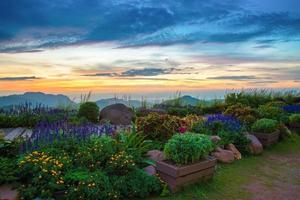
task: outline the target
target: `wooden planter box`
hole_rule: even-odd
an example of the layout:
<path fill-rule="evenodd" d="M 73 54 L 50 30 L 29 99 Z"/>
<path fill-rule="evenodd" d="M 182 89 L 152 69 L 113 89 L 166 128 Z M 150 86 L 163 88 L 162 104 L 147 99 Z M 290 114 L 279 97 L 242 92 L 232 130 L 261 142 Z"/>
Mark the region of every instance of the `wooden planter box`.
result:
<path fill-rule="evenodd" d="M 291 131 L 296 133 L 299 134 L 300 134 L 300 123 L 299 122 L 297 123 L 291 123 L 290 122 L 289 127 Z"/>
<path fill-rule="evenodd" d="M 157 170 L 160 176 L 168 185 L 171 191 L 174 192 L 178 191 L 183 186 L 185 186 L 199 181 L 200 180 L 206 180 L 212 178 L 214 173 L 215 168 L 217 161 L 214 157 L 208 156 L 197 163 L 189 165 L 181 166 L 176 166 L 169 163 L 165 161 L 157 161 Z"/>
<path fill-rule="evenodd" d="M 252 132 L 252 134 L 256 136 L 261 143 L 262 143 L 263 147 L 268 147 L 278 142 L 279 137 L 280 133 L 280 131 L 278 130 L 272 133 L 260 133 Z"/>

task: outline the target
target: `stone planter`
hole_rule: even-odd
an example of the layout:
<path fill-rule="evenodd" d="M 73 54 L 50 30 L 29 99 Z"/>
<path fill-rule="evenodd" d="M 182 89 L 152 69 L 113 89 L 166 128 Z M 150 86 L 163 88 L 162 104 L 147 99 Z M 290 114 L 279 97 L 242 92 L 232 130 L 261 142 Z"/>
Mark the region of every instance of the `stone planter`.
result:
<path fill-rule="evenodd" d="M 279 137 L 280 133 L 280 131 L 278 130 L 272 133 L 260 133 L 252 132 L 252 134 L 256 136 L 259 141 L 260 141 L 263 146 L 264 147 L 268 147 L 278 142 Z"/>
<path fill-rule="evenodd" d="M 182 166 L 177 166 L 173 165 L 167 161 L 157 161 L 157 170 L 160 176 L 168 185 L 171 191 L 174 192 L 178 191 L 183 186 L 185 186 L 199 181 L 200 180 L 206 180 L 212 178 L 214 173 L 215 167 L 217 162 L 216 158 L 209 156 L 205 158 L 194 164 Z"/>
<path fill-rule="evenodd" d="M 291 131 L 296 133 L 299 134 L 300 134 L 300 122 L 296 123 L 291 123 L 290 122 L 289 127 Z"/>

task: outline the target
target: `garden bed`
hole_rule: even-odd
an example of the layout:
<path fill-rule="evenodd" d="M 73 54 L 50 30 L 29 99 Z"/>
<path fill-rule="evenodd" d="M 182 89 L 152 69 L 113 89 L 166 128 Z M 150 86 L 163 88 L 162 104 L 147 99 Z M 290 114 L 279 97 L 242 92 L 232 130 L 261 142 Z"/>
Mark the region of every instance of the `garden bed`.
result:
<path fill-rule="evenodd" d="M 217 161 L 214 157 L 208 156 L 207 157 L 194 164 L 187 165 L 183 166 L 177 166 L 173 165 L 167 161 L 158 161 L 157 164 L 157 169 L 161 178 L 168 184 L 170 189 L 172 192 L 176 192 L 181 189 L 182 186 L 185 186 L 199 181 L 200 180 L 206 180 L 212 178 L 215 170 L 215 168 Z"/>
<path fill-rule="evenodd" d="M 253 136 L 254 134 L 262 144 L 264 147 L 268 147 L 278 142 L 279 137 L 280 133 L 278 130 L 271 133 L 264 133 L 252 132 Z"/>

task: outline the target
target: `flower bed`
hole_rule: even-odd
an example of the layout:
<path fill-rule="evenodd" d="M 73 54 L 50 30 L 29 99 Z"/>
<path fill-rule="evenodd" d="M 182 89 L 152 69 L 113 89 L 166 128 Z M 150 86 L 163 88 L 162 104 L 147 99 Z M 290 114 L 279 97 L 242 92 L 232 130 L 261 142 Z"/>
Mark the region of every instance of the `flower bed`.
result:
<path fill-rule="evenodd" d="M 202 179 L 206 179 L 212 177 L 214 173 L 214 168 L 216 164 L 216 159 L 212 157 L 208 157 L 208 155 L 214 148 L 212 143 L 208 137 L 204 135 L 192 133 L 187 133 L 183 134 L 178 134 L 173 136 L 166 144 L 164 150 L 167 160 L 157 162 L 157 169 L 162 179 L 168 184 L 171 191 L 174 192 L 178 191 L 183 186 L 194 183 Z"/>

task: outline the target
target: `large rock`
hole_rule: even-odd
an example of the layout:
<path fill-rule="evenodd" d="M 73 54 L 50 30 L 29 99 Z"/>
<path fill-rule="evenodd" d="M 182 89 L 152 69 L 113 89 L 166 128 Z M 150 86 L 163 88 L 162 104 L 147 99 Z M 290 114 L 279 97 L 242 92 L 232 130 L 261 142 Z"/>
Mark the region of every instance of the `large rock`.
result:
<path fill-rule="evenodd" d="M 155 161 L 160 161 L 165 160 L 165 156 L 163 152 L 158 150 L 152 150 L 147 152 L 147 157 L 152 160 Z"/>
<path fill-rule="evenodd" d="M 238 160 L 242 158 L 241 154 L 237 148 L 236 148 L 234 144 L 230 144 L 226 145 L 226 150 L 232 151 L 234 155 L 234 158 Z"/>
<path fill-rule="evenodd" d="M 120 104 L 116 104 L 110 105 L 102 109 L 100 113 L 100 123 L 110 122 L 111 124 L 118 125 L 130 125 L 132 122 L 134 118 L 134 111 L 130 108 L 124 105 L 119 103 Z"/>
<path fill-rule="evenodd" d="M 251 153 L 255 155 L 261 154 L 263 151 L 263 146 L 260 142 L 256 137 L 257 136 L 255 136 L 251 134 L 246 134 L 246 136 L 250 141 L 250 143 L 248 147 Z"/>
<path fill-rule="evenodd" d="M 145 167 L 144 170 L 148 175 L 152 176 L 156 175 L 156 168 L 153 166 L 152 165 Z"/>
<path fill-rule="evenodd" d="M 215 149 L 217 150 L 211 154 L 220 162 L 223 163 L 232 163 L 234 160 L 234 155 L 232 151 L 222 149 L 219 147 Z"/>
<path fill-rule="evenodd" d="M 0 199 L 3 200 L 17 200 L 18 198 L 18 193 L 16 189 L 13 189 L 13 186 L 9 185 L 1 185 L 0 188 Z"/>

